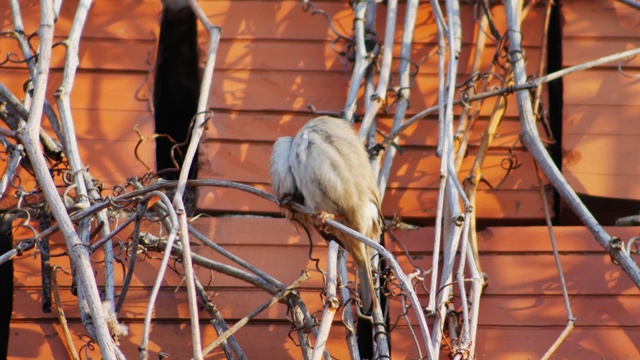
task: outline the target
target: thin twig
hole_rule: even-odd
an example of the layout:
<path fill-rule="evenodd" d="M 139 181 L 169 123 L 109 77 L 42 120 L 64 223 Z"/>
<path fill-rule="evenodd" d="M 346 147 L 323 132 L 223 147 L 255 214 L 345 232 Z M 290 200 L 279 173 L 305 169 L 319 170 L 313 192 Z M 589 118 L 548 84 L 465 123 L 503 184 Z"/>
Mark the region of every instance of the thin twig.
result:
<path fill-rule="evenodd" d="M 210 321 L 214 328 L 218 336 L 228 331 L 229 329 L 224 319 L 216 307 L 211 301 L 204 287 L 196 275 L 195 280 L 196 289 L 201 301 L 204 305 L 205 310 L 212 316 Z M 234 336 L 230 335 L 221 345 L 228 360 L 234 360 L 233 354 L 234 352 L 239 360 L 247 360 L 246 355 L 237 342 Z"/>
<path fill-rule="evenodd" d="M 335 241 L 330 241 L 328 245 L 327 272 L 325 288 L 325 304 L 320 325 L 319 333 L 316 342 L 312 356 L 312 360 L 319 360 L 322 358 L 324 349 L 325 349 L 333 319 L 336 312 L 340 305 L 336 294 L 337 284 L 337 267 L 338 245 Z"/>
<path fill-rule="evenodd" d="M 74 360 L 80 360 L 78 353 L 74 345 L 68 326 L 65 313 L 62 307 L 62 302 L 58 283 L 57 278 L 57 270 L 60 269 L 64 271 L 60 266 L 54 266 L 51 270 L 52 287 L 53 289 L 55 302 L 58 315 L 58 319 L 61 326 L 67 347 L 68 352 L 70 357 Z"/>
<path fill-rule="evenodd" d="M 156 299 L 163 280 L 171 253 L 171 251 L 166 251 L 162 259 L 155 282 L 150 295 L 145 315 L 142 339 L 139 349 L 140 353 L 140 359 L 144 360 L 148 359 L 148 349 L 150 326 Z M 169 233 L 167 238 L 166 247 L 171 249 L 177 235 L 178 223 L 177 217 L 169 200 L 164 193 L 157 191 L 153 191 L 148 194 L 142 202 L 144 202 L 154 196 L 157 196 L 167 209 L 168 214 L 168 218 L 171 223 L 171 227 L 168 229 Z"/>
<path fill-rule="evenodd" d="M 346 250 L 342 248 L 339 248 L 338 257 L 338 274 L 341 286 L 340 289 L 342 300 L 342 307 L 343 309 L 342 318 L 346 331 L 346 339 L 351 359 L 352 360 L 360 360 L 360 355 L 358 349 L 357 341 L 355 332 L 353 311 L 351 305 L 351 293 L 347 285 L 349 281 L 348 276 L 346 258 Z"/>
<path fill-rule="evenodd" d="M 568 291 L 558 252 L 557 243 L 553 229 L 547 195 L 544 186 L 538 165 L 535 164 L 538 183 L 541 199 L 545 213 L 545 221 L 548 229 L 550 242 L 551 242 L 555 262 L 562 291 L 565 308 L 567 315 L 567 324 L 563 332 L 559 336 L 554 343 L 544 355 L 541 359 L 548 359 L 571 331 L 575 323 L 575 318 L 572 312 Z"/>
<path fill-rule="evenodd" d="M 249 322 L 253 318 L 288 295 L 291 292 L 301 285 L 301 283 L 308 279 L 310 276 L 307 271 L 303 271 L 299 277 L 294 282 L 271 299 L 263 303 L 257 308 L 234 324 L 228 331 L 221 335 L 214 341 L 205 347 L 202 352 L 202 356 L 207 354 Z M 320 352 L 320 356 L 322 356 L 322 352 Z"/>

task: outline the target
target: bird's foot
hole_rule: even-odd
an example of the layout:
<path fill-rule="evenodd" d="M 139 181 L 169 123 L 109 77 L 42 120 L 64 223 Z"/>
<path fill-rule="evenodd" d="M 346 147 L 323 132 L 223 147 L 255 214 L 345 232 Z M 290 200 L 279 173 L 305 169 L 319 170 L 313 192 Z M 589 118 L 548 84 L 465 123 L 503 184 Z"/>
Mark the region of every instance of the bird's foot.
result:
<path fill-rule="evenodd" d="M 278 201 L 281 206 L 286 208 L 290 208 L 293 201 L 293 195 L 291 194 L 284 194 L 278 198 Z"/>
<path fill-rule="evenodd" d="M 314 214 L 314 217 L 316 221 L 316 226 L 320 232 L 327 234 L 330 233 L 328 226 L 326 222 L 327 219 L 335 219 L 335 216 L 324 211 L 319 211 Z"/>

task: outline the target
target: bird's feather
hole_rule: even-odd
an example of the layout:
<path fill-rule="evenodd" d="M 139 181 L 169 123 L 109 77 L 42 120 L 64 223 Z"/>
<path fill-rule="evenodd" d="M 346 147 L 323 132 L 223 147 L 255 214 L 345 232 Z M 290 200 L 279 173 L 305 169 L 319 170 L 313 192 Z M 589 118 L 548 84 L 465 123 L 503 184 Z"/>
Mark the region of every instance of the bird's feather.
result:
<path fill-rule="evenodd" d="M 324 212 L 337 215 L 336 220 L 369 238 L 378 241 L 382 230 L 383 223 L 375 179 L 364 147 L 350 126 L 341 119 L 324 116 L 311 120 L 303 126 L 294 139 L 286 137 L 278 139 L 274 145 L 271 161 L 270 174 L 274 193 L 278 196 L 297 192 L 304 200 L 304 205 L 314 212 Z M 361 296 L 365 311 L 369 311 L 376 300 L 371 271 L 370 249 L 361 242 L 339 231 L 334 231 L 332 235 L 349 252 L 358 268 L 361 287 Z"/>

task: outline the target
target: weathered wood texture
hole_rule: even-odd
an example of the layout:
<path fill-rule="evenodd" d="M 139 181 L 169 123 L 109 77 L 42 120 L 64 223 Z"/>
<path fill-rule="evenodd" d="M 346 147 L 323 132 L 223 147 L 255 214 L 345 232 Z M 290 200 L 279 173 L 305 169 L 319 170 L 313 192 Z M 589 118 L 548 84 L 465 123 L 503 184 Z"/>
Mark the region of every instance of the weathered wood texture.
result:
<path fill-rule="evenodd" d="M 301 4 L 290 1 L 245 1 L 241 2 L 209 1 L 201 4 L 213 22 L 223 27 L 223 35 L 210 105 L 216 113 L 209 123 L 201 146 L 199 177 L 240 181 L 269 191 L 268 164 L 271 144 L 277 137 L 295 134 L 304 123 L 314 116 L 306 109 L 309 103 L 319 110 L 340 113 L 345 103 L 351 64 L 344 66 L 344 60 L 329 47 L 333 36 L 328 29 L 326 19 L 319 15 L 313 16 L 302 11 Z M 506 177 L 502 186 L 494 189 L 484 184 L 480 185 L 477 213 L 481 219 L 541 219 L 543 215 L 532 159 L 523 150 L 518 140 L 517 108 L 514 103 L 508 106 L 505 120 L 493 145 L 482 174 L 493 187 Z M 385 216 L 399 215 L 405 218 L 434 219 L 440 161 L 434 156 L 437 137 L 437 115 L 418 122 L 398 139 L 403 150 L 396 158 L 383 206 Z M 421 63 L 411 93 L 409 115 L 437 104 L 437 57 L 433 55 L 437 47 L 436 31 L 430 4 L 424 3 L 419 7 L 412 59 Z M 277 214 L 277 208 L 257 198 L 226 189 L 201 189 L 198 204 L 199 209 L 216 212 L 250 212 Z M 535 8 L 526 19 L 527 34 L 525 38 L 528 72 L 535 73 L 539 62 L 543 9 Z M 315 2 L 316 7 L 326 12 L 337 29 L 347 36 L 351 35 L 353 12 L 346 2 Z M 480 120 L 475 127 L 469 154 L 459 174 L 460 180 L 467 176 L 495 99 L 489 99 L 482 108 Z M 468 76 L 474 35 L 473 31 L 464 31 L 463 48 L 460 58 L 460 82 Z M 473 7 L 462 4 L 463 23 L 470 29 L 474 21 Z M 522 166 L 508 173 L 506 169 L 509 148 Z M 499 6 L 494 9 L 496 25 L 501 31 L 506 28 L 503 10 Z M 490 43 L 483 58 L 483 70 L 487 69 L 497 46 Z M 382 117 L 380 129 L 387 134 L 392 120 Z M 380 13 L 377 29 L 382 37 L 384 15 Z M 399 30 L 404 16 L 404 3 L 399 8 Z M 347 45 L 339 42 L 333 47 L 341 49 Z M 207 37 L 201 29 L 203 47 Z M 400 55 L 397 43 L 393 53 Z M 392 70 L 397 78 L 397 63 Z"/>
<path fill-rule="evenodd" d="M 637 79 L 627 77 L 618 71 L 616 62 L 564 78 L 563 139 L 563 171 L 571 186 L 579 193 L 598 196 L 640 200 L 640 167 L 636 160 L 640 151 L 640 144 L 637 140 L 640 108 L 637 100 L 640 93 L 640 86 Z M 590 1 L 565 0 L 562 7 L 563 20 L 563 66 L 571 66 L 600 57 L 640 46 L 640 19 L 636 10 L 619 2 L 602 0 Z M 624 72 L 635 74 L 640 66 L 640 62 L 635 59 L 623 66 Z"/>
<path fill-rule="evenodd" d="M 480 235 L 481 260 L 491 282 L 482 300 L 477 348 L 480 354 L 493 359 L 538 358 L 555 339 L 566 319 L 546 228 L 542 227 L 487 228 Z M 638 353 L 637 345 L 633 340 L 640 332 L 640 322 L 634 314 L 639 311 L 637 290 L 633 285 L 599 248 L 586 229 L 579 227 L 560 227 L 556 232 L 575 315 L 578 319 L 577 327 L 558 351 L 558 358 L 572 358 L 577 352 L 587 357 L 622 358 Z M 268 218 L 202 218 L 194 224 L 204 234 L 232 252 L 286 283 L 292 281 L 303 268 L 311 269 L 312 278 L 302 285 L 301 296 L 311 311 L 321 310 L 321 277 L 308 257 L 308 240 L 296 232 L 287 220 Z M 65 353 L 55 315 L 40 313 L 40 291 L 39 260 L 25 255 L 16 260 L 17 280 L 10 352 L 12 358 L 62 358 Z M 151 352 L 165 351 L 179 359 L 189 345 L 186 295 L 179 275 L 171 271 L 161 290 L 155 311 L 151 340 Z M 300 359 L 299 351 L 287 336 L 290 326 L 286 319 L 286 305 L 276 304 L 238 332 L 238 341 L 251 358 L 262 358 L 267 351 L 271 359 Z M 213 302 L 231 324 L 269 298 L 265 292 L 243 282 L 197 267 L 197 273 L 208 288 Z M 119 319 L 130 327 L 131 335 L 123 339 L 123 348 L 128 357 L 136 357 L 142 321 L 147 304 L 149 289 L 148 285 L 161 260 L 139 256 L 134 279 Z M 434 228 L 422 228 L 416 231 L 395 231 L 395 235 L 405 244 L 414 263 L 425 268 L 430 266 Z M 79 323 L 76 299 L 69 291 L 70 276 L 59 273 L 64 308 L 70 321 L 76 347 L 83 345 L 78 335 L 84 333 Z M 391 332 L 393 359 L 417 358 L 406 323 L 402 320 Z M 336 358 L 347 358 L 342 329 L 335 328 L 329 349 Z M 386 245 L 395 254 L 406 272 L 412 269 L 407 257 L 396 243 L 387 236 Z M 319 258 L 321 267 L 325 266 L 327 247 L 323 240 L 314 237 L 313 256 Z M 640 228 L 610 228 L 611 233 L 627 240 L 638 233 Z M 208 315 L 201 310 L 203 337 L 206 343 L 216 338 L 210 326 L 204 322 Z M 202 245 L 194 245 L 195 252 L 229 263 Z M 397 298 L 390 301 L 392 322 L 398 317 L 400 309 Z M 69 267 L 66 258 L 54 258 L 53 263 Z M 97 266 L 97 278 L 102 279 L 102 269 Z M 49 340 L 34 343 L 35 336 Z M 221 358 L 218 352 L 207 358 Z M 93 258 L 98 261 L 102 254 L 96 253 Z M 53 252 L 61 251 L 61 246 L 55 246 Z M 118 267 L 117 279 L 123 275 Z"/>
<path fill-rule="evenodd" d="M 541 357 L 563 329 L 567 319 L 546 227 L 496 227 L 481 231 L 479 239 L 483 269 L 489 275 L 490 283 L 481 301 L 476 349 L 478 358 L 505 359 L 532 359 Z M 611 262 L 609 255 L 602 251 L 588 231 L 582 227 L 557 227 L 555 231 L 574 315 L 577 319 L 576 327 L 552 357 L 561 359 L 586 358 L 628 358 L 638 353 L 638 345 L 635 339 L 640 332 L 640 323 L 635 315 L 638 299 L 638 290 L 618 267 Z M 397 234 L 407 246 L 415 264 L 426 269 L 430 268 L 433 235 L 431 229 L 425 228 L 415 232 Z M 395 359 L 414 359 L 418 357 L 405 321 L 400 319 L 398 327 L 391 334 Z M 639 228 L 607 228 L 610 232 L 626 241 L 638 233 Z M 400 302 L 394 299 L 391 303 L 391 319 L 396 319 L 402 312 Z M 398 256 L 406 270 L 412 269 L 406 258 Z"/>
<path fill-rule="evenodd" d="M 89 165 L 93 177 L 100 180 L 108 187 L 125 183 L 128 177 L 144 175 L 148 170 L 143 163 L 155 170 L 155 141 L 147 140 L 138 149 L 139 161 L 134 155 L 134 150 L 139 138 L 133 129 L 138 128 L 142 136 L 149 137 L 154 133 L 154 123 L 149 100 L 151 95 L 149 82 L 159 25 L 160 1 L 98 1 L 93 4 L 81 41 L 79 55 L 80 65 L 71 96 L 71 106 L 82 160 L 85 165 Z M 6 63 L 0 69 L 0 81 L 19 98 L 24 97 L 24 85 L 29 79 L 25 64 Z M 47 97 L 50 103 L 55 104 L 54 92 L 61 85 L 65 53 L 64 45 L 53 48 L 52 71 L 48 82 Z M 63 4 L 60 15 L 55 27 L 55 41 L 61 41 L 68 35 L 78 1 L 72 0 Z M 40 9 L 39 3 L 31 1 L 20 1 L 26 34 L 32 34 L 38 29 Z M 21 54 L 15 39 L 3 37 L 0 41 L 0 55 L 3 59 L 8 53 Z M 8 4 L 0 12 L 0 26 L 2 31 L 13 30 L 11 13 Z M 21 184 L 30 191 L 35 184 L 27 173 L 20 171 Z M 30 45 L 37 49 L 38 43 L 36 36 Z M 47 130 L 51 130 L 46 119 L 42 126 Z M 5 163 L 1 163 L 0 170 L 4 172 Z"/>

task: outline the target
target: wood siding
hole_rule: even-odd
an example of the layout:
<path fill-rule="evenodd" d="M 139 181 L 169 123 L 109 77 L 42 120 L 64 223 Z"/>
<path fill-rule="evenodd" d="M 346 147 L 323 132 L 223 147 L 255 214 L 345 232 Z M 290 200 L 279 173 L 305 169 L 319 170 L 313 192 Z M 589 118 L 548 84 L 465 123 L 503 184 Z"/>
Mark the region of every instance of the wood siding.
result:
<path fill-rule="evenodd" d="M 590 70 L 577 73 L 564 78 L 563 137 L 563 172 L 572 187 L 579 193 L 596 196 L 640 200 L 640 166 L 638 162 L 640 126 L 638 99 L 640 95 L 640 84 L 637 79 L 626 76 L 618 71 L 618 63 L 611 63 Z M 564 0 L 562 9 L 563 17 L 563 66 L 570 66 L 640 46 L 640 19 L 637 10 L 622 3 L 602 0 L 594 1 Z M 637 74 L 640 62 L 636 58 L 622 67 L 627 74 Z"/>
<path fill-rule="evenodd" d="M 294 135 L 303 124 L 314 116 L 307 109 L 308 103 L 323 111 L 341 112 L 346 98 L 349 74 L 336 53 L 330 47 L 332 36 L 323 17 L 303 12 L 300 3 L 292 1 L 204 1 L 201 6 L 214 24 L 222 26 L 223 30 L 210 104 L 216 113 L 208 124 L 200 155 L 200 177 L 238 181 L 269 191 L 268 162 L 272 143 L 280 136 Z M 499 190 L 490 189 L 485 183 L 479 186 L 477 214 L 482 219 L 543 219 L 543 212 L 532 159 L 522 148 L 518 140 L 517 107 L 514 102 L 507 105 L 507 115 L 487 159 L 482 175 L 494 186 L 506 175 L 506 180 Z M 410 128 L 399 140 L 404 151 L 396 157 L 383 206 L 385 216 L 399 215 L 405 218 L 433 219 L 435 212 L 439 161 L 435 156 L 437 117 L 429 117 Z M 201 188 L 198 203 L 199 210 L 220 212 L 249 212 L 265 214 L 278 214 L 277 207 L 256 197 L 221 188 Z M 433 55 L 421 65 L 411 92 L 409 113 L 413 114 L 437 103 L 437 57 Z M 423 59 L 437 48 L 436 31 L 429 3 L 423 3 L 419 8 L 412 59 Z M 536 8 L 524 22 L 528 32 L 525 38 L 528 72 L 534 73 L 538 66 L 544 9 Z M 337 29 L 347 36 L 351 35 L 353 12 L 347 3 L 327 1 L 314 2 L 316 7 L 326 12 Z M 493 99 L 486 102 L 470 148 L 470 153 L 459 174 L 461 180 L 467 175 L 479 143 L 479 134 L 494 104 Z M 460 68 L 462 80 L 470 70 L 470 54 L 475 34 L 463 32 L 463 48 Z M 507 174 L 501 165 L 510 147 L 523 166 Z M 473 21 L 473 7 L 463 4 L 462 17 L 466 28 L 470 29 Z M 497 7 L 494 12 L 498 29 L 506 28 L 502 7 Z M 493 46 L 489 46 L 484 60 L 486 68 L 491 59 Z M 379 14 L 378 32 L 383 35 L 384 14 Z M 399 7 L 398 30 L 402 25 L 404 7 L 403 3 Z M 388 131 L 391 121 L 383 117 L 381 131 Z M 207 36 L 201 31 L 204 47 Z M 399 56 L 397 45 L 393 51 Z"/>
<path fill-rule="evenodd" d="M 340 111 L 346 97 L 347 71 L 329 46 L 331 39 L 324 18 L 303 12 L 299 1 L 215 1 L 200 2 L 213 23 L 223 28 L 210 105 L 216 114 L 208 124 L 200 149 L 200 177 L 240 181 L 270 191 L 267 170 L 271 144 L 278 136 L 293 135 L 311 116 L 306 107 L 309 103 L 324 111 Z M 157 34 L 161 4 L 155 0 L 96 0 L 81 42 L 81 64 L 71 101 L 80 149 L 94 176 L 111 186 L 146 171 L 131 155 L 138 138 L 132 130 L 136 126 L 145 137 L 154 133 L 149 77 Z M 492 227 L 480 233 L 481 262 L 491 281 L 482 300 L 476 351 L 479 359 L 512 359 L 540 358 L 562 330 L 566 317 L 546 227 Z M 583 227 L 556 228 L 556 232 L 577 326 L 557 351 L 557 358 L 634 358 L 640 351 L 639 295 L 636 288 Z M 206 236 L 285 283 L 292 282 L 303 269 L 314 269 L 316 264 L 308 258 L 308 242 L 284 219 L 252 216 L 197 219 L 193 224 Z M 488 182 L 496 185 L 506 174 L 500 164 L 511 149 L 523 165 L 510 173 L 498 191 L 481 183 L 476 210 L 481 218 L 491 220 L 539 220 L 544 217 L 531 157 L 518 143 L 519 125 L 515 103 L 511 103 L 487 159 L 484 175 Z M 398 141 L 405 151 L 397 157 L 383 207 L 385 215 L 401 214 L 405 219 L 430 220 L 435 216 L 438 168 L 436 118 L 430 117 L 410 127 Z M 27 254 L 15 259 L 15 291 L 9 355 L 13 359 L 68 359 L 57 315 L 41 313 L 40 259 Z M 600 92 L 571 90 L 616 74 L 614 67 L 604 67 L 565 79 L 565 100 L 570 89 L 579 100 L 565 104 L 565 150 L 574 134 L 579 141 L 603 133 L 618 139 L 640 133 L 633 124 L 637 110 L 628 98 L 626 106 L 613 108 L 625 94 L 616 95 L 616 87 L 603 87 Z M 589 24 L 600 10 L 589 2 L 564 0 L 565 36 L 573 25 L 578 35 L 566 37 L 565 66 L 609 52 L 605 47 L 633 47 L 634 16 L 618 3 L 598 2 L 607 10 L 596 25 Z M 151 359 L 163 350 L 173 359 L 190 358 L 189 316 L 181 274 L 169 270 L 158 297 L 150 343 Z M 284 304 L 274 304 L 235 335 L 250 359 L 299 359 L 300 351 L 288 337 L 291 327 Z M 120 319 L 131 332 L 120 341 L 127 358 L 137 358 L 149 293 L 159 265 L 158 253 L 148 257 L 140 256 Z M 223 317 L 232 325 L 270 297 L 266 293 L 239 280 L 198 267 L 196 271 Z M 199 191 L 198 208 L 206 212 L 276 215 L 279 209 L 266 201 L 231 189 L 207 188 Z M 63 307 L 67 314 L 75 346 L 94 358 L 101 356 L 95 349 L 85 348 L 87 338 L 78 317 L 77 298 L 70 293 L 71 277 L 59 271 Z M 412 93 L 410 114 L 435 104 L 435 56 L 423 62 Z M 431 267 L 433 228 L 395 233 L 408 248 L 412 261 L 425 268 Z M 427 2 L 419 10 L 413 56 L 419 59 L 435 50 L 435 29 Z M 543 10 L 535 7 L 524 24 L 528 73 L 537 70 Z M 401 321 L 391 332 L 392 359 L 417 358 L 408 325 Z M 349 35 L 353 21 L 351 9 L 343 2 L 321 1 L 315 5 L 326 11 L 339 29 Z M 321 276 L 314 270 L 301 289 L 302 298 L 312 312 L 321 308 Z M 24 65 L 4 65 L 0 71 L 0 81 L 19 95 L 27 75 Z M 565 155 L 565 170 L 574 186 L 593 181 L 568 163 L 573 158 L 585 162 L 587 147 L 576 146 Z M 56 34 L 58 41 L 68 34 L 77 0 L 65 1 Z M 335 358 L 348 359 L 342 328 L 332 331 L 328 349 Z M 38 24 L 39 6 L 32 1 L 22 1 L 27 32 L 33 32 Z M 60 47 L 54 50 L 50 95 L 60 83 L 64 53 Z M 472 33 L 464 32 L 461 73 L 468 73 Z M 385 242 L 407 271 L 413 270 L 405 253 L 390 237 Z M 200 313 L 203 343 L 216 339 L 204 310 Z M 325 242 L 315 239 L 313 254 L 324 267 L 327 252 Z M 146 141 L 141 150 L 142 159 L 154 168 L 154 144 Z M 639 228 L 611 228 L 612 233 L 626 240 L 638 233 Z M 201 245 L 194 245 L 194 251 L 225 263 L 221 256 Z M 53 254 L 65 251 L 59 234 L 51 238 Z M 401 312 L 397 298 L 389 302 L 392 323 Z M 584 39 L 597 36 L 611 40 L 592 48 Z M 476 128 L 484 128 L 492 101 L 488 101 Z M 1 51 L 17 51 L 11 40 L 0 38 Z M 464 23 L 474 22 L 470 6 L 462 4 Z M 3 8 L 0 18 L 3 30 L 10 26 L 10 13 Z M 54 257 L 51 264 L 70 268 L 67 257 Z M 470 155 L 474 155 L 480 140 L 477 130 L 472 137 Z M 624 24 L 632 36 L 608 35 Z M 506 28 L 500 6 L 495 11 L 498 28 Z M 593 112 L 594 108 L 616 110 L 615 123 L 603 111 Z M 105 270 L 96 263 L 96 278 L 102 286 Z M 120 284 L 125 269 L 116 266 L 116 283 Z M 391 119 L 381 118 L 381 131 L 388 131 Z M 471 164 L 467 158 L 459 175 L 464 178 Z M 629 170 L 605 158 L 602 165 Z M 32 235 L 17 231 L 15 241 Z M 218 348 L 209 358 L 224 358 Z M 590 18 L 577 10 L 592 9 Z M 98 263 L 103 257 L 99 251 L 92 256 Z M 626 80 L 629 88 L 637 88 L 637 82 Z M 592 175 L 613 178 L 609 173 Z M 615 141 L 619 150 L 626 143 Z M 616 22 L 622 12 L 624 21 Z M 180 272 L 182 264 L 173 265 Z"/>
<path fill-rule="evenodd" d="M 133 155 L 139 137 L 133 129 L 138 128 L 142 136 L 149 137 L 154 133 L 154 121 L 149 102 L 151 96 L 149 78 L 159 25 L 159 16 L 161 8 L 159 1 L 100 1 L 93 3 L 81 40 L 79 56 L 80 63 L 70 100 L 79 147 L 84 164 L 89 165 L 93 177 L 102 181 L 108 188 L 125 182 L 128 177 L 144 175 L 148 169 Z M 28 79 L 28 72 L 24 64 L 7 63 L 0 67 L 0 81 L 20 99 L 24 96 L 23 86 Z M 48 82 L 47 99 L 57 109 L 53 95 L 61 83 L 65 53 L 64 46 L 57 46 L 53 48 L 52 69 Z M 62 6 L 60 15 L 55 27 L 54 42 L 61 41 L 68 35 L 78 1 L 72 0 Z M 26 34 L 36 32 L 39 22 L 39 3 L 31 1 L 20 1 Z M 155 169 L 155 142 L 147 140 L 139 147 L 138 155 L 151 169 Z M 21 55 L 15 39 L 2 37 L 0 41 L 0 49 L 3 57 L 10 52 Z M 3 31 L 13 30 L 11 13 L 8 4 L 0 12 L 0 23 Z M 30 190 L 34 184 L 29 175 L 22 171 L 23 185 Z M 43 127 L 51 134 L 49 122 L 43 119 Z M 38 41 L 31 44 L 37 47 Z"/>
<path fill-rule="evenodd" d="M 491 281 L 482 298 L 477 346 L 478 356 L 494 359 L 539 358 L 553 342 L 567 321 L 546 227 L 501 227 L 487 229 L 480 233 L 481 262 Z M 640 350 L 635 340 L 640 333 L 640 320 L 634 314 L 640 310 L 637 288 L 600 248 L 586 229 L 581 227 L 558 227 L 555 231 L 574 312 L 577 319 L 576 328 L 558 350 L 556 358 L 632 358 Z M 303 269 L 310 269 L 312 277 L 302 285 L 301 295 L 311 312 L 321 309 L 320 290 L 322 280 L 308 256 L 308 239 L 300 236 L 287 220 L 264 218 L 204 218 L 196 221 L 195 226 L 206 236 L 285 283 L 293 281 Z M 66 358 L 56 314 L 42 314 L 40 310 L 40 260 L 24 255 L 15 261 L 17 279 L 10 351 L 11 358 Z M 150 342 L 151 358 L 159 351 L 169 352 L 170 358 L 180 359 L 189 345 L 186 294 L 179 275 L 169 270 L 157 302 Z M 262 359 L 267 352 L 272 359 L 300 359 L 299 351 L 287 336 L 291 325 L 286 319 L 286 306 L 277 304 L 260 315 L 237 333 L 238 340 L 250 359 Z M 196 272 L 203 281 L 210 280 L 209 294 L 224 317 L 231 325 L 269 298 L 268 294 L 238 280 L 197 267 Z M 128 357 L 136 357 L 151 284 L 160 262 L 159 258 L 145 258 L 140 254 L 125 306 L 120 313 L 120 320 L 128 326 L 131 334 L 122 339 L 122 347 Z M 395 235 L 405 244 L 414 263 L 424 268 L 430 267 L 434 228 L 423 228 L 417 231 L 396 231 Z M 58 273 L 64 308 L 67 314 L 76 347 L 83 346 L 76 297 L 69 293 L 70 276 Z M 406 324 L 402 321 L 391 331 L 392 359 L 418 358 Z M 337 359 L 347 358 L 342 329 L 335 328 L 328 348 Z M 387 247 L 395 254 L 406 271 L 413 269 L 405 253 L 392 239 L 386 238 Z M 315 238 L 312 256 L 319 259 L 321 268 L 325 266 L 327 247 L 323 240 Z M 625 240 L 637 234 L 640 228 L 608 228 L 611 233 Z M 208 315 L 201 310 L 204 343 L 212 341 L 216 336 L 207 322 Z M 223 262 L 230 263 L 204 246 L 195 246 L 195 252 Z M 390 300 L 390 317 L 393 324 L 401 311 L 398 298 Z M 51 260 L 68 268 L 68 259 L 59 257 Z M 100 283 L 104 273 L 98 265 L 96 276 Z M 39 343 L 32 342 L 35 336 L 49 340 Z M 116 278 L 122 277 L 122 268 L 116 267 Z M 208 358 L 221 358 L 222 354 L 218 351 Z M 99 357 L 98 352 L 90 351 L 92 357 Z M 98 261 L 102 254 L 96 253 L 93 258 Z M 63 251 L 58 245 L 52 252 Z M 335 327 L 341 326 L 337 317 Z"/>

